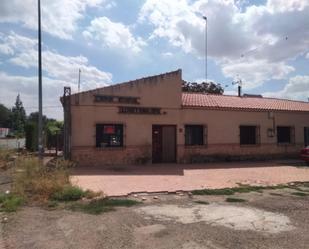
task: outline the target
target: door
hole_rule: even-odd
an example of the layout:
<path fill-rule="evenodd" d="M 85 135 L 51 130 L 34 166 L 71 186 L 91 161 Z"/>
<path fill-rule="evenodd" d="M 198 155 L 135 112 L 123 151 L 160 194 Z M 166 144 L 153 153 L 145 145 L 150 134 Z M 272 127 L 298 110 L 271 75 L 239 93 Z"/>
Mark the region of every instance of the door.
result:
<path fill-rule="evenodd" d="M 305 146 L 309 146 L 309 127 L 304 127 L 304 142 Z"/>
<path fill-rule="evenodd" d="M 153 138 L 152 146 L 153 150 L 152 148 L 153 163 L 169 163 L 176 162 L 176 126 L 172 125 L 153 125 L 152 132 L 152 140 Z"/>

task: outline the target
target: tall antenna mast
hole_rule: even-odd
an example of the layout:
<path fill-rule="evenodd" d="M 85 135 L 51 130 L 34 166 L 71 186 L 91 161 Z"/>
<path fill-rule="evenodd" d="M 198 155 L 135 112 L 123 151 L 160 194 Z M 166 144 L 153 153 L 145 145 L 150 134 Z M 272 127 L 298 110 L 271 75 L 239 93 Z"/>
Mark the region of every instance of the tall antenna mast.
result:
<path fill-rule="evenodd" d="M 80 85 L 81 73 L 81 69 L 79 69 L 79 73 L 78 82 L 78 94 L 80 91 Z"/>
<path fill-rule="evenodd" d="M 238 79 L 237 80 L 232 82 L 232 86 L 233 85 L 237 84 L 238 86 L 238 96 L 241 97 L 242 93 L 241 94 L 242 90 L 242 81 L 238 76 Z"/>
<path fill-rule="evenodd" d="M 203 18 L 205 21 L 205 81 L 206 83 L 208 78 L 207 65 L 207 48 L 208 50 L 207 41 L 207 23 L 208 21 L 206 16 L 203 16 Z"/>

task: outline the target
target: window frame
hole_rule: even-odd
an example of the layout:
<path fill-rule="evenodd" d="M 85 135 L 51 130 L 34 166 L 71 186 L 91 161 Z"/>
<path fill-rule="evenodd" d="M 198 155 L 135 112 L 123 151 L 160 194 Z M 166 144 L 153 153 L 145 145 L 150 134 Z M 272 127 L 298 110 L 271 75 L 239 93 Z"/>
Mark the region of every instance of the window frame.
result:
<path fill-rule="evenodd" d="M 102 123 L 96 123 L 95 126 L 95 145 L 96 149 L 121 149 L 125 147 L 125 131 L 126 129 L 125 124 L 121 123 L 113 122 L 106 122 Z M 104 129 L 104 126 L 116 126 L 121 127 L 120 141 L 120 145 L 112 146 L 111 145 L 105 146 L 98 146 L 98 144 L 101 144 L 103 140 L 104 132 L 101 133 L 102 138 L 101 136 L 100 142 L 98 142 L 98 135 L 97 133 L 100 125 L 102 130 Z"/>
<path fill-rule="evenodd" d="M 251 147 L 260 146 L 261 144 L 261 138 L 260 125 L 252 124 L 243 124 L 239 125 L 239 145 L 242 147 L 247 147 L 247 146 Z M 241 128 L 243 127 L 254 127 L 255 129 L 254 140 L 255 138 L 255 143 L 242 143 Z"/>
<path fill-rule="evenodd" d="M 277 145 L 295 145 L 295 127 L 290 125 L 279 125 L 277 126 L 276 127 L 276 135 Z M 278 128 L 289 128 L 289 142 L 279 142 L 279 135 Z"/>
<path fill-rule="evenodd" d="M 184 145 L 187 147 L 203 147 L 207 146 L 208 134 L 208 129 L 207 125 L 203 124 L 197 124 L 192 123 L 188 124 L 185 124 L 184 127 Z M 187 142 L 187 138 L 186 131 L 188 127 L 192 127 L 193 126 L 200 126 L 198 127 L 202 128 L 202 143 L 200 144 L 188 144 Z"/>

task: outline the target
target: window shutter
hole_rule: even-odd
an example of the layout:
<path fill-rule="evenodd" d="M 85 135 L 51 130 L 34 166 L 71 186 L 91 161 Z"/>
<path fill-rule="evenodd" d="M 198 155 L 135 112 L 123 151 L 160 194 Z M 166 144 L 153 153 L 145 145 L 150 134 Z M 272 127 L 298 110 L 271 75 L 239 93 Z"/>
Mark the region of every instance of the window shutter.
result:
<path fill-rule="evenodd" d="M 260 145 L 261 143 L 261 137 L 260 130 L 260 126 L 256 126 L 256 144 Z"/>
<path fill-rule="evenodd" d="M 295 144 L 295 128 L 293 125 L 290 129 L 290 131 L 291 135 L 290 133 L 291 139 L 291 144 Z"/>
<path fill-rule="evenodd" d="M 204 145 L 208 145 L 208 126 L 206 125 L 204 125 L 204 134 L 203 143 Z"/>
<path fill-rule="evenodd" d="M 126 143 L 126 124 L 123 124 L 123 147 L 125 147 Z"/>

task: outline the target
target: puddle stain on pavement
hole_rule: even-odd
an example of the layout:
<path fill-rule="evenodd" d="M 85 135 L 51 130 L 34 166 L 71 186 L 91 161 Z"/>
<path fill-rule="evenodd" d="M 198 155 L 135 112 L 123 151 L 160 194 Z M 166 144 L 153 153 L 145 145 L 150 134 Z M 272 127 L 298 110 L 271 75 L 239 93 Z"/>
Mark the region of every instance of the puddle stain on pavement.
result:
<path fill-rule="evenodd" d="M 211 205 L 197 205 L 186 207 L 175 205 L 156 205 L 146 206 L 136 209 L 137 212 L 149 218 L 149 216 L 155 219 L 163 221 L 173 221 L 188 224 L 199 222 L 204 222 L 207 224 L 217 226 L 222 226 L 238 230 L 250 230 L 268 233 L 278 233 L 292 230 L 296 228 L 291 223 L 289 218 L 283 214 L 266 211 L 256 208 L 244 207 L 229 205 L 209 204 Z"/>

